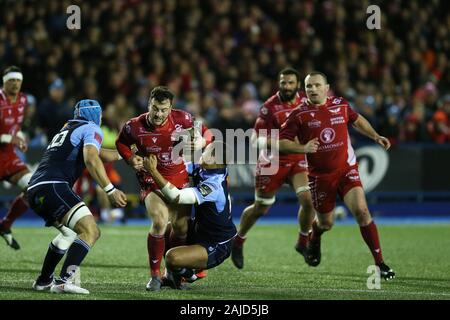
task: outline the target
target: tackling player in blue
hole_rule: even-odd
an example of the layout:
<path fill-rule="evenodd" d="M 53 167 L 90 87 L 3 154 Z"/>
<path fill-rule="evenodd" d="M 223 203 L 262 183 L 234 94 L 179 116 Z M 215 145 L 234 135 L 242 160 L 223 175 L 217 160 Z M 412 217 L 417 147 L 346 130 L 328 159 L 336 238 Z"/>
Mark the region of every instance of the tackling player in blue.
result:
<path fill-rule="evenodd" d="M 208 145 L 203 153 L 198 165 L 190 165 L 195 187 L 178 189 L 165 179 L 157 170 L 157 159 L 154 155 L 144 158 L 144 167 L 154 178 L 166 200 L 174 203 L 185 204 L 195 204 L 195 216 L 189 223 L 187 239 L 187 245 L 171 248 L 166 254 L 165 259 L 168 284 L 175 289 L 181 289 L 181 278 L 185 278 L 189 283 L 196 280 L 195 270 L 212 268 L 219 265 L 231 255 L 232 240 L 238 232 L 231 218 L 231 203 L 228 190 L 228 173 L 225 160 L 226 156 L 225 143 L 216 141 Z"/>
<path fill-rule="evenodd" d="M 94 100 L 81 100 L 75 105 L 74 119 L 69 121 L 53 138 L 48 146 L 36 171 L 31 178 L 27 190 L 28 198 L 31 208 L 46 221 L 46 226 L 55 226 L 61 233 L 51 241 L 42 268 L 41 273 L 33 285 L 34 289 L 40 291 L 48 289 L 55 293 L 69 293 L 88 294 L 89 291 L 72 283 L 77 270 L 83 260 L 100 236 L 100 232 L 92 214 L 81 198 L 72 191 L 73 184 L 80 176 L 85 166 L 94 180 L 105 190 L 112 204 L 118 207 L 124 207 L 127 202 L 125 194 L 113 186 L 106 174 L 102 161 L 114 161 L 120 159 L 117 151 L 101 149 L 103 134 L 100 127 L 102 112 L 100 104 Z M 60 274 L 60 279 L 55 279 L 53 275 L 56 267 L 67 251 L 67 255 Z"/>

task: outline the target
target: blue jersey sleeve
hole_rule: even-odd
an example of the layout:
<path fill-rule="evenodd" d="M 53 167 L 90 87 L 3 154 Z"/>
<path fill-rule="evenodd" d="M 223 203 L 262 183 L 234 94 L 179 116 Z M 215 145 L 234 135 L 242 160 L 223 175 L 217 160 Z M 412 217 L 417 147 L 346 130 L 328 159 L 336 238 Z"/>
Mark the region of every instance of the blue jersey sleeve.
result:
<path fill-rule="evenodd" d="M 223 190 L 222 186 L 221 181 L 219 181 L 220 177 L 213 177 L 201 182 L 197 187 L 192 188 L 196 196 L 198 204 L 201 204 L 205 202 L 217 202 L 221 199 L 221 195 L 223 195 Z"/>
<path fill-rule="evenodd" d="M 73 133 L 71 137 L 71 141 L 73 145 L 77 145 L 81 142 L 84 146 L 89 145 L 94 145 L 100 153 L 100 151 L 103 139 L 103 133 L 100 127 L 92 123 L 88 123 L 76 129 Z"/>
<path fill-rule="evenodd" d="M 84 146 L 89 145 L 93 145 L 98 149 L 96 150 L 100 151 L 103 140 L 103 133 L 100 127 L 94 124 L 90 123 L 89 124 L 85 126 L 90 127 L 85 131 L 84 140 L 83 138 Z"/>

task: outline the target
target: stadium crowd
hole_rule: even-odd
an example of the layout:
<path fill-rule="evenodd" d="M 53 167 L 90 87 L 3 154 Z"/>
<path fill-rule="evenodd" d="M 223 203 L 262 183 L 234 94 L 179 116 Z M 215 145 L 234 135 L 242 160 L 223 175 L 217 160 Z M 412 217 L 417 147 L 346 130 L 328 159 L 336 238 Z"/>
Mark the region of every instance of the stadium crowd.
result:
<path fill-rule="evenodd" d="M 53 130 L 70 117 L 74 102 L 86 98 L 99 100 L 106 109 L 106 118 L 112 128 L 119 129 L 127 119 L 146 111 L 150 89 L 163 83 L 176 93 L 176 107 L 187 110 L 214 128 L 252 128 L 261 104 L 276 88 L 276 74 L 285 67 L 292 66 L 304 74 L 316 69 L 327 74 L 336 94 L 345 97 L 357 111 L 364 115 L 380 133 L 388 137 L 394 145 L 400 142 L 450 142 L 450 12 L 444 9 L 445 1 L 372 1 L 362 0 L 292 1 L 266 0 L 250 1 L 228 0 L 166 0 L 144 1 L 139 0 L 101 1 L 19 1 L 2 1 L 0 13 L 0 68 L 17 64 L 24 73 L 23 91 L 30 94 L 30 107 L 24 130 L 41 143 L 40 136 L 51 136 Z M 367 7 L 377 3 L 381 9 L 381 30 L 370 30 L 366 27 Z M 76 3 L 81 9 L 81 30 L 68 30 L 66 7 Z"/>

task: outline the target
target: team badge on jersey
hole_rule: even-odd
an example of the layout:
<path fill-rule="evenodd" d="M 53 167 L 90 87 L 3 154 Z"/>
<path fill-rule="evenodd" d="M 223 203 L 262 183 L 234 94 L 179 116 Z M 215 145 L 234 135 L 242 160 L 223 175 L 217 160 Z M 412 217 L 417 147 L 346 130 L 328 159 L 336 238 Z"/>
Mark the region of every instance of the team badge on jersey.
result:
<path fill-rule="evenodd" d="M 268 114 L 268 109 L 266 107 L 262 107 L 261 110 L 261 114 L 266 115 Z"/>
<path fill-rule="evenodd" d="M 336 114 L 340 113 L 341 109 L 339 106 L 338 108 L 332 109 L 328 109 L 330 113 L 331 112 L 332 114 Z"/>
<path fill-rule="evenodd" d="M 321 131 L 320 136 L 321 141 L 325 143 L 330 143 L 334 140 L 335 136 L 335 131 L 331 128 L 326 128 Z"/>
<path fill-rule="evenodd" d="M 205 184 L 200 184 L 198 188 L 203 197 L 205 197 L 214 191 L 209 187 L 209 186 Z"/>
<path fill-rule="evenodd" d="M 94 139 L 100 144 L 102 144 L 102 138 L 100 134 L 96 132 L 95 131 Z"/>

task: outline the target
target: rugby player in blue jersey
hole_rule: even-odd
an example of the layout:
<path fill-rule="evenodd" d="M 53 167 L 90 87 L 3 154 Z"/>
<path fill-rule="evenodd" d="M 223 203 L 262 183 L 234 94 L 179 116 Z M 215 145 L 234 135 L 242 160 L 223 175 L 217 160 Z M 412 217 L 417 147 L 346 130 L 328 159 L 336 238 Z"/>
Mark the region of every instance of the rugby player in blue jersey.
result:
<path fill-rule="evenodd" d="M 114 161 L 120 159 L 117 151 L 101 149 L 103 134 L 100 127 L 102 112 L 100 104 L 94 100 L 81 100 L 75 105 L 74 119 L 69 121 L 53 138 L 46 150 L 36 171 L 31 178 L 27 190 L 28 198 L 31 208 L 46 221 L 46 226 L 54 226 L 62 232 L 50 243 L 43 265 L 41 273 L 33 285 L 34 289 L 40 291 L 48 289 L 55 293 L 69 293 L 88 294 L 89 291 L 74 284 L 72 280 L 81 263 L 100 236 L 100 231 L 91 212 L 79 196 L 72 191 L 73 184 L 80 176 L 84 167 L 88 170 L 92 178 L 104 189 L 113 205 L 117 207 L 124 207 L 127 202 L 126 195 L 121 191 L 115 188 L 107 177 L 102 161 Z M 53 274 L 57 265 L 66 253 L 67 250 L 67 255 L 61 271 L 59 279 L 55 279 Z"/>
<path fill-rule="evenodd" d="M 231 216 L 231 204 L 228 187 L 228 171 L 226 167 L 226 146 L 223 142 L 215 141 L 208 145 L 203 153 L 198 165 L 190 165 L 190 170 L 193 177 L 194 187 L 178 189 L 165 179 L 157 170 L 157 159 L 154 155 L 144 158 L 144 168 L 149 171 L 160 188 L 162 193 L 167 201 L 180 204 L 195 204 L 195 215 L 189 222 L 187 245 L 172 248 L 166 253 L 165 260 L 167 271 L 167 277 L 170 287 L 181 290 L 181 278 L 185 278 L 189 283 L 196 280 L 195 270 L 212 268 L 217 266 L 230 256 L 232 241 L 237 232 Z"/>

